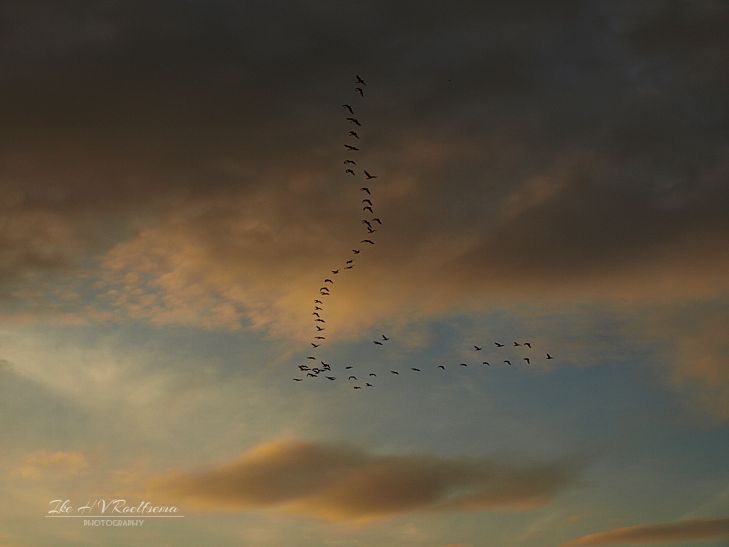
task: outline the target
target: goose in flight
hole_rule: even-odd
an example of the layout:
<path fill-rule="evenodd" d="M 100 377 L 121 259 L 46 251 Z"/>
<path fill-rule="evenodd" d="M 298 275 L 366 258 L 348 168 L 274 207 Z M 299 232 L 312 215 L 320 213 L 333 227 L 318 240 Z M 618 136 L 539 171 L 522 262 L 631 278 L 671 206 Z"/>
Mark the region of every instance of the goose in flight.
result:
<path fill-rule="evenodd" d="M 374 241 L 367 239 L 363 240 L 362 239 L 361 243 L 367 243 L 373 245 L 374 245 Z"/>
<path fill-rule="evenodd" d="M 353 269 L 353 265 L 349 265 L 344 268 L 346 269 Z"/>
<path fill-rule="evenodd" d="M 371 195 L 370 189 L 367 187 L 363 187 L 359 189 L 367 194 L 367 195 Z"/>
<path fill-rule="evenodd" d="M 522 345 L 516 341 L 514 341 L 513 344 L 514 347 L 518 347 Z"/>
<path fill-rule="evenodd" d="M 374 233 L 378 230 L 371 228 L 373 227 L 369 226 L 367 228 L 367 232 L 370 234 Z"/>
<path fill-rule="evenodd" d="M 320 314 L 319 313 L 315 311 L 316 312 L 312 312 L 312 315 L 318 317 L 320 317 Z"/>
<path fill-rule="evenodd" d="M 325 330 L 324 328 L 319 326 L 320 325 L 315 325 L 316 328 L 318 332 L 324 331 Z"/>
<path fill-rule="evenodd" d="M 356 131 L 352 130 L 348 132 L 348 135 L 353 137 L 357 139 L 359 139 L 359 136 Z"/>
<path fill-rule="evenodd" d="M 375 377 L 378 376 L 374 373 L 369 373 L 369 376 L 371 377 Z"/>
<path fill-rule="evenodd" d="M 339 269 L 335 269 L 337 270 L 331 270 L 332 274 L 337 274 L 339 273 Z"/>
<path fill-rule="evenodd" d="M 373 213 L 373 210 L 371 206 L 366 206 L 361 210 L 366 211 L 370 211 L 368 212 Z"/>
<path fill-rule="evenodd" d="M 301 371 L 310 370 L 310 369 L 307 365 L 303 364 L 299 364 L 298 367 Z"/>
<path fill-rule="evenodd" d="M 348 378 L 348 380 L 357 380 L 357 377 L 353 375 L 350 375 Z"/>
<path fill-rule="evenodd" d="M 546 359 L 553 359 L 553 358 L 548 352 L 546 355 Z"/>
<path fill-rule="evenodd" d="M 421 372 L 421 369 L 413 367 L 411 367 L 411 370 L 418 372 Z"/>
<path fill-rule="evenodd" d="M 360 254 L 361 251 L 357 249 L 354 249 L 352 250 L 353 254 Z"/>
<path fill-rule="evenodd" d="M 473 346 L 473 347 L 475 351 L 481 351 L 482 349 L 483 348 L 476 345 Z"/>
<path fill-rule="evenodd" d="M 360 222 L 363 224 L 364 224 L 370 228 L 372 228 L 372 226 L 370 222 L 368 220 L 364 219 Z"/>
<path fill-rule="evenodd" d="M 502 344 L 498 342 L 494 342 L 495 346 L 498 347 L 504 347 L 504 344 Z"/>
<path fill-rule="evenodd" d="M 315 339 L 317 339 L 322 340 L 326 338 L 323 336 L 316 336 Z"/>
<path fill-rule="evenodd" d="M 372 206 L 373 204 L 371 200 L 366 198 L 361 200 L 362 203 L 365 204 Z"/>
<path fill-rule="evenodd" d="M 326 379 L 331 380 L 331 381 L 336 380 L 336 377 L 328 376 L 326 376 Z"/>
<path fill-rule="evenodd" d="M 324 309 L 319 306 L 316 306 L 314 307 L 315 311 L 321 311 Z"/>
<path fill-rule="evenodd" d="M 349 164 L 356 165 L 356 161 L 349 159 L 343 161 L 345 165 Z"/>
<path fill-rule="evenodd" d="M 351 366 L 345 366 L 345 369 L 348 370 L 353 368 L 353 366 L 349 365 Z"/>
<path fill-rule="evenodd" d="M 524 360 L 528 366 L 530 363 L 530 358 L 526 357 L 525 359 L 524 357 Z"/>
<path fill-rule="evenodd" d="M 349 121 L 357 126 L 361 126 L 361 123 L 356 118 L 352 117 L 349 117 L 345 119 L 348 121 Z"/>
<path fill-rule="evenodd" d="M 314 300 L 314 303 L 317 304 L 322 304 L 322 301 L 318 300 Z"/>
<path fill-rule="evenodd" d="M 331 279 L 327 278 L 324 281 L 324 283 L 332 283 L 333 285 L 333 281 Z"/>
<path fill-rule="evenodd" d="M 346 168 L 345 173 L 349 174 L 353 176 L 355 176 L 355 172 L 351 169 L 347 169 Z"/>
<path fill-rule="evenodd" d="M 377 176 L 372 175 L 366 170 L 365 169 L 364 173 L 366 177 L 367 180 L 369 180 L 377 178 Z"/>
<path fill-rule="evenodd" d="M 530 342 L 525 342 L 522 344 L 530 349 L 532 348 L 532 346 Z"/>
<path fill-rule="evenodd" d="M 307 359 L 310 360 L 316 360 L 316 357 L 314 356 L 308 356 Z"/>
<path fill-rule="evenodd" d="M 307 372 L 307 377 L 312 377 L 316 378 L 317 376 L 317 374 L 309 372 L 308 374 Z"/>
<path fill-rule="evenodd" d="M 373 385 L 367 382 L 366 381 L 366 386 L 369 387 L 373 387 Z"/>
<path fill-rule="evenodd" d="M 347 150 L 354 151 L 359 151 L 359 148 L 356 147 L 351 145 L 345 144 L 344 146 Z"/>
<path fill-rule="evenodd" d="M 381 219 L 380 219 L 376 217 L 371 219 L 373 222 L 377 222 L 378 224 L 382 225 L 382 223 Z"/>
<path fill-rule="evenodd" d="M 379 340 L 374 340 L 373 342 L 374 344 L 382 346 L 383 345 L 382 342 L 378 341 Z"/>
<path fill-rule="evenodd" d="M 311 345 L 313 348 L 317 348 L 321 346 L 319 345 L 321 344 L 311 343 Z"/>
<path fill-rule="evenodd" d="M 460 366 L 465 367 L 466 367 L 469 365 L 465 363 L 460 363 Z"/>
<path fill-rule="evenodd" d="M 299 382 L 303 380 L 300 378 L 293 378 L 293 381 Z"/>
<path fill-rule="evenodd" d="M 354 113 L 352 106 L 348 104 L 344 104 L 342 105 L 347 111 L 348 109 L 349 113 L 353 115 Z"/>
<path fill-rule="evenodd" d="M 389 338 L 383 334 L 384 335 L 381 335 L 383 340 L 388 341 L 391 339 Z"/>
<path fill-rule="evenodd" d="M 365 81 L 358 75 L 356 75 L 356 79 L 358 84 L 367 85 Z"/>
<path fill-rule="evenodd" d="M 508 365 L 511 366 L 512 363 L 508 360 L 504 360 L 503 362 Z"/>
<path fill-rule="evenodd" d="M 359 386 L 353 386 L 353 389 L 361 389 L 361 387 Z"/>
<path fill-rule="evenodd" d="M 314 321 L 317 322 L 325 323 L 326 321 L 324 319 L 318 318 Z"/>
<path fill-rule="evenodd" d="M 486 361 L 482 362 L 483 365 L 490 366 L 490 363 Z"/>
<path fill-rule="evenodd" d="M 363 97 L 363 88 L 359 87 L 355 87 L 356 91 L 360 94 L 361 97 Z"/>
<path fill-rule="evenodd" d="M 439 368 L 443 370 L 445 370 L 445 366 L 443 365 L 438 365 L 437 368 Z"/>
<path fill-rule="evenodd" d="M 390 370 L 391 373 L 397 375 L 399 375 L 399 372 L 394 370 Z"/>
<path fill-rule="evenodd" d="M 352 261 L 354 260 L 350 259 L 346 261 L 346 264 L 351 264 L 354 262 Z"/>

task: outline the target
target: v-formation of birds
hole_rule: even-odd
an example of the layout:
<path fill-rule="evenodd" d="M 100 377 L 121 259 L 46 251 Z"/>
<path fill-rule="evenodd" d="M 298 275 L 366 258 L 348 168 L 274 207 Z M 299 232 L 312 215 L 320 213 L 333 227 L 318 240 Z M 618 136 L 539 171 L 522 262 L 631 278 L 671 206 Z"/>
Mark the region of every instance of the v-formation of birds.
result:
<path fill-rule="evenodd" d="M 343 263 L 330 270 L 331 274 L 325 277 L 319 290 L 319 296 L 315 298 L 312 314 L 315 332 L 310 345 L 316 351 L 326 340 L 325 300 L 330 296 L 337 275 L 354 269 L 358 256 L 366 246 L 375 246 L 374 235 L 384 223 L 375 212 L 374 187 L 368 186 L 369 182 L 379 178 L 364 167 L 364 163 L 355 159 L 361 151 L 360 144 L 363 125 L 354 106 L 348 102 L 341 105 L 345 112 L 345 120 L 349 126 L 346 136 L 352 141 L 343 144 L 349 155 L 343 160 L 344 174 L 349 177 L 364 177 L 365 185 L 359 188 L 361 216 L 361 225 L 367 234 L 352 251 L 352 255 Z M 306 357 L 307 363 L 297 364 L 299 372 L 306 376 L 292 378 L 298 382 L 308 379 L 316 379 L 322 376 L 330 381 L 336 381 L 331 364 L 320 359 L 315 355 L 310 355 Z M 344 368 L 347 379 L 355 390 L 373 387 L 377 372 L 354 373 L 355 367 L 347 364 Z M 366 81 L 357 74 L 354 90 L 356 94 L 355 99 L 362 100 L 365 95 Z M 391 339 L 382 333 L 381 337 L 372 341 L 375 346 L 384 347 Z M 512 346 L 532 350 L 532 343 L 513 341 Z M 444 364 L 434 364 L 434 369 L 444 372 L 454 365 Z M 529 366 L 534 358 L 530 355 L 519 357 L 521 363 Z M 509 366 L 519 363 L 508 359 L 493 362 Z M 424 368 L 410 367 L 410 373 L 423 373 Z M 473 345 L 473 351 L 482 352 L 483 346 Z M 506 345 L 498 341 L 494 342 L 495 348 L 502 348 Z M 481 366 L 492 366 L 491 361 L 481 361 Z M 388 370 L 391 375 L 400 375 L 400 370 Z M 455 366 L 468 367 L 470 363 L 459 363 Z M 547 352 L 545 359 L 553 359 Z"/>

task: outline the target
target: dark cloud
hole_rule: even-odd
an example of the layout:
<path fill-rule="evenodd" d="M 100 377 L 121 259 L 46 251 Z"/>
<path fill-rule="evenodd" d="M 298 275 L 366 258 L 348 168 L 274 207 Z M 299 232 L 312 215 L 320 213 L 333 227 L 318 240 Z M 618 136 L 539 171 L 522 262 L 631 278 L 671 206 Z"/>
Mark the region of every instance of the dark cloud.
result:
<path fill-rule="evenodd" d="M 271 508 L 299 514 L 337 520 L 381 518 L 413 511 L 455 510 L 527 509 L 549 503 L 556 495 L 575 484 L 580 466 L 572 462 L 517 463 L 490 459 L 453 459 L 414 455 L 400 456 L 371 454 L 350 445 L 318 443 L 285 440 L 265 443 L 250 450 L 231 462 L 201 471 L 187 472 L 158 479 L 151 484 L 155 494 L 183 498 L 200 507 L 217 510 L 245 510 Z"/>
<path fill-rule="evenodd" d="M 587 535 L 567 543 L 562 547 L 571 547 L 605 545 L 636 545 L 705 541 L 729 538 L 729 519 L 698 519 L 669 523 L 637 526 L 617 529 Z"/>

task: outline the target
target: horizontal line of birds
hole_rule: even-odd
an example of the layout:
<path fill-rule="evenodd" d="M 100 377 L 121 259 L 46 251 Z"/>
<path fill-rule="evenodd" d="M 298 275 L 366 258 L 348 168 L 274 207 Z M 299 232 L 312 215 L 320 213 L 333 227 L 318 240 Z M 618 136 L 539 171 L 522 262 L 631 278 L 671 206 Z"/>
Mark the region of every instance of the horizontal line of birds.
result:
<path fill-rule="evenodd" d="M 305 363 L 297 365 L 300 372 L 305 373 L 305 377 L 298 377 L 291 379 L 297 383 L 307 378 L 317 379 L 321 374 L 326 379 L 330 381 L 336 381 L 338 376 L 333 376 L 332 364 L 319 360 L 320 366 L 311 366 Z M 377 377 L 377 373 L 370 371 L 365 378 L 367 381 L 362 385 L 358 384 L 351 386 L 356 390 L 366 388 L 374 387 L 370 379 Z M 373 344 L 380 346 L 391 340 L 389 337 L 383 334 L 380 339 L 372 340 Z M 532 344 L 529 342 L 520 342 L 514 341 L 512 347 L 523 347 L 532 350 Z M 347 381 L 354 381 L 361 382 L 364 380 L 353 374 L 349 373 L 344 374 L 348 374 Z M 441 364 L 436 364 L 432 367 L 445 371 L 451 365 Z M 521 360 L 527 365 L 531 365 L 533 357 L 521 357 Z M 410 371 L 416 373 L 422 373 L 424 369 L 417 367 L 409 367 Z M 503 363 L 508 366 L 513 366 L 512 359 L 504 359 Z M 392 369 L 388 371 L 392 375 L 400 375 L 400 370 Z M 356 368 L 352 365 L 345 365 L 344 371 L 351 371 Z M 479 352 L 483 350 L 483 346 L 473 345 L 473 350 Z M 495 341 L 494 344 L 497 348 L 502 348 L 507 345 Z M 452 366 L 468 367 L 469 363 L 462 362 Z M 316 361 L 319 359 L 315 356 L 308 356 L 306 359 L 310 361 Z M 550 353 L 546 353 L 545 357 L 546 361 L 554 358 Z M 490 361 L 482 361 L 480 365 L 487 366 L 491 366 Z"/>
<path fill-rule="evenodd" d="M 326 341 L 324 311 L 324 302 L 320 299 L 331 295 L 331 290 L 334 285 L 334 278 L 325 277 L 319 290 L 319 298 L 314 299 L 313 312 L 315 334 L 310 344 L 316 350 Z M 369 213 L 370 217 L 361 219 L 361 224 L 366 230 L 368 237 L 360 241 L 360 245 L 368 245 L 375 246 L 375 241 L 368 236 L 375 233 L 383 223 L 381 218 L 375 216 L 372 187 L 363 186 L 358 189 L 365 195 L 360 202 L 362 213 Z M 362 125 L 351 103 L 342 104 L 348 115 L 344 119 L 356 128 L 347 131 L 347 137 L 354 139 L 351 143 L 345 143 L 344 148 L 349 152 L 361 152 L 358 144 L 361 140 L 359 129 Z M 332 372 L 331 365 L 313 355 L 307 357 L 307 361 L 319 361 L 321 366 L 298 365 L 299 371 L 306 373 L 305 378 L 317 378 L 323 374 L 327 380 L 335 381 L 338 377 L 326 374 Z M 337 275 L 342 271 L 354 269 L 356 256 L 361 253 L 361 249 L 355 247 L 352 251 L 352 258 L 347 259 L 344 264 L 331 270 L 331 275 Z M 347 157 L 343 162 L 345 175 L 356 177 L 359 166 L 356 160 Z M 364 98 L 364 89 L 368 83 L 360 76 L 356 75 L 356 92 L 360 98 Z M 361 173 L 366 181 L 374 181 L 378 177 L 363 167 Z M 383 346 L 391 339 L 383 334 L 380 339 L 372 340 L 374 345 Z M 520 343 L 515 341 L 513 347 L 523 346 L 531 349 L 531 342 Z M 524 362 L 531 365 L 531 357 L 523 357 Z M 411 372 L 422 372 L 421 368 L 411 367 Z M 376 378 L 376 372 L 370 372 L 367 378 Z M 441 364 L 435 366 L 445 371 L 447 365 Z M 480 352 L 483 348 L 474 344 L 473 349 Z M 360 380 L 354 375 L 349 375 L 348 380 Z M 390 374 L 397 375 L 401 374 L 396 370 L 390 370 Z M 364 387 L 374 387 L 370 382 L 365 382 Z M 505 347 L 499 342 L 494 342 L 496 347 Z M 512 365 L 509 359 L 502 361 L 507 365 Z M 353 389 L 362 389 L 362 385 L 354 385 Z M 304 378 L 293 378 L 295 382 L 303 381 Z M 483 365 L 490 366 L 489 361 L 482 361 Z M 460 367 L 467 367 L 468 363 L 460 363 Z M 548 352 L 545 359 L 553 359 Z M 345 366 L 346 371 L 354 368 L 350 366 Z"/>

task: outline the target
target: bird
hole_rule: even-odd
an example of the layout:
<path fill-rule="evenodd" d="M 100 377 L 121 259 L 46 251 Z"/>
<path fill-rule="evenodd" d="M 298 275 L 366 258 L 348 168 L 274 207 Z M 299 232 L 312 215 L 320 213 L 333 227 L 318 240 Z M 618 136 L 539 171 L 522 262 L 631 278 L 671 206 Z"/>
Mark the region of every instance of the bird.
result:
<path fill-rule="evenodd" d="M 359 189 L 366 193 L 368 194 L 366 195 L 371 195 L 370 189 L 367 187 L 363 187 Z"/>
<path fill-rule="evenodd" d="M 301 371 L 308 370 L 310 370 L 308 366 L 304 364 L 299 364 L 298 367 Z"/>
<path fill-rule="evenodd" d="M 316 311 L 321 311 L 324 309 L 318 306 L 315 306 L 314 309 Z"/>
<path fill-rule="evenodd" d="M 359 136 L 356 131 L 351 130 L 351 131 L 348 132 L 348 136 L 349 135 L 357 139 L 359 139 Z"/>
<path fill-rule="evenodd" d="M 349 164 L 356 165 L 356 161 L 349 159 L 343 161 L 345 165 Z"/>
<path fill-rule="evenodd" d="M 469 365 L 465 363 L 460 363 L 460 366 L 466 367 Z"/>
<path fill-rule="evenodd" d="M 332 380 L 336 380 L 336 377 L 328 376 L 326 376 L 326 379 L 334 381 Z"/>
<path fill-rule="evenodd" d="M 351 145 L 345 144 L 344 147 L 349 150 L 352 151 L 359 151 L 359 148 L 356 147 Z"/>
<path fill-rule="evenodd" d="M 322 301 L 318 300 L 314 300 L 314 303 L 317 304 L 323 304 Z"/>
<path fill-rule="evenodd" d="M 354 112 L 352 106 L 348 104 L 343 104 L 342 106 L 349 111 L 350 114 L 354 114 Z"/>
<path fill-rule="evenodd" d="M 353 176 L 355 176 L 355 172 L 351 169 L 347 169 L 346 168 L 345 173 L 350 174 Z"/>
<path fill-rule="evenodd" d="M 374 233 L 378 230 L 372 228 L 371 226 L 368 226 L 367 231 L 370 234 Z"/>
<path fill-rule="evenodd" d="M 372 175 L 366 170 L 365 169 L 364 173 L 366 177 L 367 180 L 369 180 L 377 178 L 377 176 Z"/>
<path fill-rule="evenodd" d="M 349 117 L 345 119 L 358 126 L 361 126 L 361 123 L 355 118 L 353 117 Z"/>
<path fill-rule="evenodd" d="M 353 260 L 350 259 L 345 262 L 348 264 L 354 263 L 353 262 Z"/>
<path fill-rule="evenodd" d="M 391 339 L 389 338 L 383 334 L 384 335 L 381 335 L 383 340 L 388 341 Z"/>
<path fill-rule="evenodd" d="M 325 339 L 325 337 L 323 336 L 316 336 L 315 339 Z"/>
<path fill-rule="evenodd" d="M 317 348 L 321 345 L 319 344 L 311 343 L 311 346 L 315 348 Z"/>
<path fill-rule="evenodd" d="M 353 366 L 345 366 L 345 369 L 348 370 L 353 368 Z"/>
<path fill-rule="evenodd" d="M 359 386 L 353 386 L 353 389 L 361 389 L 361 387 Z"/>
<path fill-rule="evenodd" d="M 320 317 L 320 314 L 319 313 L 315 311 L 316 312 L 314 312 L 311 314 L 317 317 Z"/>
<path fill-rule="evenodd" d="M 318 318 L 314 321 L 317 322 L 325 323 L 326 321 L 324 319 Z"/>
<path fill-rule="evenodd" d="M 350 375 L 348 378 L 348 380 L 357 380 L 357 377 L 353 375 Z"/>
<path fill-rule="evenodd" d="M 361 243 L 368 243 L 372 245 L 374 245 L 374 242 L 372 240 L 366 239 L 364 240 L 362 240 Z"/>
<path fill-rule="evenodd" d="M 339 273 L 339 269 L 335 269 L 337 270 L 331 270 L 332 274 L 337 274 Z"/>
<path fill-rule="evenodd" d="M 484 365 L 490 366 L 490 363 L 486 361 L 482 362 L 483 366 Z"/>
<path fill-rule="evenodd" d="M 511 366 L 511 362 L 508 360 L 504 360 L 504 363 L 510 366 Z"/>
<path fill-rule="evenodd" d="M 363 199 L 360 201 L 364 204 L 373 205 L 372 201 L 369 199 Z"/>
<path fill-rule="evenodd" d="M 308 356 L 307 359 L 310 360 L 316 360 L 316 357 L 312 356 Z"/>
<path fill-rule="evenodd" d="M 367 85 L 365 81 L 358 75 L 356 75 L 357 83 L 361 84 L 366 86 Z"/>
<path fill-rule="evenodd" d="M 324 331 L 325 329 L 317 325 L 315 325 L 316 328 L 318 332 Z"/>
<path fill-rule="evenodd" d="M 421 372 L 421 369 L 413 367 L 411 367 L 411 370 L 419 372 Z"/>
<path fill-rule="evenodd" d="M 548 352 L 546 355 L 546 359 L 553 359 L 553 358 Z"/>
<path fill-rule="evenodd" d="M 440 369 L 445 370 L 445 366 L 443 365 L 438 365 L 437 368 L 442 368 Z"/>
<path fill-rule="evenodd" d="M 361 251 L 357 249 L 353 249 L 352 251 L 355 255 L 360 253 Z"/>
<path fill-rule="evenodd" d="M 320 291 L 329 291 L 328 287 L 324 286 L 320 288 Z"/>
<path fill-rule="evenodd" d="M 382 223 L 381 219 L 380 219 L 376 217 L 371 219 L 373 222 L 377 222 L 378 224 L 382 225 Z"/>
<path fill-rule="evenodd" d="M 346 269 L 353 269 L 353 265 L 349 265 L 344 268 Z"/>
<path fill-rule="evenodd" d="M 309 372 L 308 374 L 307 372 L 307 377 L 317 377 L 317 374 L 316 374 Z"/>
<path fill-rule="evenodd" d="M 473 346 L 473 347 L 475 351 L 481 351 L 482 349 L 483 348 L 476 345 Z"/>
<path fill-rule="evenodd" d="M 525 359 L 524 357 L 524 361 L 525 361 L 527 365 L 530 364 L 530 360 L 527 356 Z"/>
<path fill-rule="evenodd" d="M 303 380 L 300 378 L 293 378 L 293 381 L 296 381 L 299 382 Z"/>
<path fill-rule="evenodd" d="M 494 342 L 495 346 L 498 347 L 504 347 L 504 344 L 502 344 L 498 342 Z"/>
<path fill-rule="evenodd" d="M 532 347 L 530 342 L 524 342 L 523 345 L 531 349 Z"/>
<path fill-rule="evenodd" d="M 370 228 L 372 227 L 371 222 L 365 219 L 364 218 L 361 222 L 366 225 Z"/>
<path fill-rule="evenodd" d="M 370 211 L 368 212 L 373 213 L 373 210 L 371 206 L 366 206 L 361 210 L 366 211 Z"/>
<path fill-rule="evenodd" d="M 321 365 L 325 367 L 330 367 L 330 364 L 325 363 L 324 361 L 320 361 Z"/>
<path fill-rule="evenodd" d="M 327 278 L 324 281 L 324 283 L 327 283 L 328 282 L 333 284 L 333 281 L 331 279 Z"/>
<path fill-rule="evenodd" d="M 515 341 L 514 340 L 513 345 L 514 347 L 518 347 L 522 345 L 521 344 Z"/>
<path fill-rule="evenodd" d="M 366 385 L 368 387 L 373 387 L 373 385 L 367 382 Z"/>
<path fill-rule="evenodd" d="M 375 340 L 373 342 L 374 344 L 382 346 L 383 345 L 382 342 Z"/>
<path fill-rule="evenodd" d="M 393 374 L 398 375 L 399 375 L 399 372 L 394 370 L 389 371 Z"/>
<path fill-rule="evenodd" d="M 357 87 L 355 88 L 358 93 L 359 93 L 362 98 L 363 96 L 363 89 L 361 87 Z"/>
<path fill-rule="evenodd" d="M 378 376 L 374 373 L 369 373 L 369 376 L 371 377 L 375 377 Z"/>

